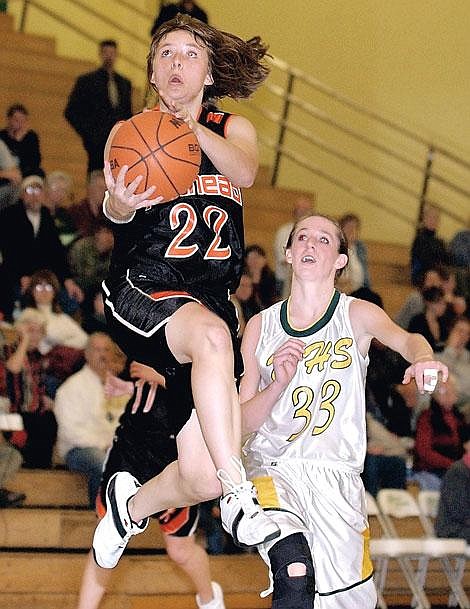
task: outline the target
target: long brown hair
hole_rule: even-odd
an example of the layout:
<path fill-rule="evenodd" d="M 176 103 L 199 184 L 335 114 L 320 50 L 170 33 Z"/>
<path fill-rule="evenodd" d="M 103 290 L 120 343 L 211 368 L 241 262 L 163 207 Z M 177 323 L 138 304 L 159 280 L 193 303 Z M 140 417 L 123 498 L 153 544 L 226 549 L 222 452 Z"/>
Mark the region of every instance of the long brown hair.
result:
<path fill-rule="evenodd" d="M 269 67 L 262 61 L 267 53 L 267 47 L 258 36 L 245 41 L 234 35 L 217 29 L 187 15 L 179 14 L 175 18 L 162 24 L 155 33 L 152 39 L 147 59 L 147 75 L 150 83 L 153 72 L 153 64 L 159 42 L 169 33 L 176 30 L 184 30 L 190 32 L 194 37 L 197 43 L 207 49 L 209 64 L 209 71 L 213 79 L 213 84 L 205 86 L 203 98 L 204 102 L 230 97 L 234 99 L 243 99 L 249 97 L 264 81 L 269 73 Z M 155 86 L 152 82 L 152 87 L 158 92 Z"/>
<path fill-rule="evenodd" d="M 37 308 L 36 302 L 34 296 L 34 290 L 36 285 L 41 284 L 49 284 L 53 287 L 54 296 L 51 304 L 53 313 L 61 313 L 62 309 L 59 303 L 59 294 L 61 287 L 60 283 L 55 273 L 47 269 L 42 269 L 33 273 L 31 276 L 30 284 L 25 294 L 25 306 L 35 308 Z"/>

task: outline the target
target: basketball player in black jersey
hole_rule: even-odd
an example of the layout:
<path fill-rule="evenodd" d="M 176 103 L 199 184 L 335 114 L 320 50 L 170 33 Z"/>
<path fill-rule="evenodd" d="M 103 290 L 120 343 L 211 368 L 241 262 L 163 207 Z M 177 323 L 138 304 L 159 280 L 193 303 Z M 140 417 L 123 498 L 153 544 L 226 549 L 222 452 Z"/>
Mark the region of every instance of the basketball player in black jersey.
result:
<path fill-rule="evenodd" d="M 148 79 L 159 95 L 159 108 L 184 120 L 196 135 L 203 155 L 199 174 L 188 193 L 171 202 L 163 203 L 157 198 L 152 199 L 153 186 L 141 194 L 134 194 L 142 178 L 125 185 L 126 165 L 114 181 L 108 164 L 105 169 L 108 194 L 104 202 L 104 212 L 114 224 L 115 246 L 109 276 L 103 284 L 107 320 L 113 337 L 129 357 L 160 371 L 167 379 L 170 368 L 174 384 L 185 383 L 184 367 L 191 365 L 191 387 L 195 409 L 188 414 L 182 403 L 174 403 L 175 413 L 182 409 L 179 423 L 184 425 L 177 437 L 178 459 L 155 478 L 140 487 L 137 480 L 118 473 L 109 482 L 106 495 L 107 513 L 96 529 L 93 544 L 95 559 L 101 567 L 111 568 L 116 565 L 129 538 L 145 529 L 148 515 L 170 508 L 191 505 L 222 495 L 221 508 L 222 524 L 239 545 L 253 546 L 278 536 L 280 531 L 259 507 L 254 486 L 247 480 L 240 459 L 240 410 L 234 377 L 241 373 L 239 354 L 234 355 L 237 327 L 236 313 L 228 295 L 237 287 L 241 272 L 244 244 L 241 188 L 252 185 L 258 168 L 257 140 L 253 125 L 245 118 L 219 111 L 211 105 L 213 100 L 225 97 L 246 98 L 264 81 L 268 71 L 262 62 L 268 48 L 257 38 L 245 41 L 181 14 L 159 28 L 152 39 L 148 60 Z"/>
<path fill-rule="evenodd" d="M 137 379 L 135 383 L 127 382 L 112 376 L 108 377 L 105 388 L 106 395 L 114 396 L 129 395 L 129 400 L 119 422 L 112 446 L 107 457 L 101 481 L 101 486 L 96 503 L 97 516 L 103 518 L 105 511 L 107 481 L 118 471 L 128 472 L 144 483 L 177 458 L 176 440 L 179 425 L 172 415 L 172 406 L 184 398 L 185 383 L 181 383 L 172 390 L 166 387 L 166 379 L 154 370 L 133 361 L 130 367 L 131 376 Z M 196 590 L 196 605 L 202 609 L 225 609 L 222 589 L 218 583 L 211 581 L 210 566 L 207 554 L 195 538 L 199 517 L 199 505 L 164 511 L 157 515 L 168 555 L 190 578 Z M 110 571 L 98 568 L 90 553 L 85 567 L 79 594 L 77 609 L 98 609 L 107 589 Z"/>

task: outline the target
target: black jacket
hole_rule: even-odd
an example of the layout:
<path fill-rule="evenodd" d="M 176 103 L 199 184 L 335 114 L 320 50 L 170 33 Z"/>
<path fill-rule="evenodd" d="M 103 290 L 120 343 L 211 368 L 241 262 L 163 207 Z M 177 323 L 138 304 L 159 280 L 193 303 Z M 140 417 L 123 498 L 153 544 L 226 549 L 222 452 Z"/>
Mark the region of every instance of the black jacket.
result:
<path fill-rule="evenodd" d="M 119 103 L 117 107 L 113 107 L 108 97 L 108 86 L 109 74 L 105 69 L 101 68 L 95 71 L 79 76 L 70 94 L 64 113 L 65 117 L 82 139 L 85 148 L 90 155 L 98 151 L 102 154 L 109 133 L 116 122 L 126 120 L 132 116 L 132 90 L 131 81 L 115 72 L 114 76 L 119 94 Z"/>

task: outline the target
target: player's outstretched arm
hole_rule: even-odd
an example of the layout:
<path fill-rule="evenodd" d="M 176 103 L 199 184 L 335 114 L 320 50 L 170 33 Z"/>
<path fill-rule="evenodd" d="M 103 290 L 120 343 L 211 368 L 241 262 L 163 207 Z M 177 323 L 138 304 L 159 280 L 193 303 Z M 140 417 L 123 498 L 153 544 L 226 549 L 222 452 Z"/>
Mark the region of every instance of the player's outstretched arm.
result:
<path fill-rule="evenodd" d="M 448 370 L 446 365 L 436 360 L 432 348 L 428 342 L 422 335 L 408 332 L 404 330 L 392 321 L 388 315 L 379 307 L 369 302 L 358 300 L 351 303 L 351 318 L 356 339 L 362 352 L 366 353 L 371 339 L 375 337 L 383 344 L 398 352 L 406 360 L 411 363 L 405 372 L 403 383 L 408 384 L 413 377 L 421 394 L 427 391 L 433 392 L 438 379 L 438 374 L 442 373 L 442 381 L 446 381 L 448 377 Z"/>
<path fill-rule="evenodd" d="M 244 361 L 244 374 L 241 379 L 240 390 L 240 399 L 242 411 L 242 435 L 246 435 L 255 431 L 261 426 L 293 377 L 297 368 L 298 363 L 302 360 L 305 344 L 297 339 L 288 339 L 273 355 L 273 380 L 267 387 L 259 392 L 260 373 L 255 353 L 261 330 L 261 315 L 258 314 L 249 320 L 244 331 L 241 348 Z"/>

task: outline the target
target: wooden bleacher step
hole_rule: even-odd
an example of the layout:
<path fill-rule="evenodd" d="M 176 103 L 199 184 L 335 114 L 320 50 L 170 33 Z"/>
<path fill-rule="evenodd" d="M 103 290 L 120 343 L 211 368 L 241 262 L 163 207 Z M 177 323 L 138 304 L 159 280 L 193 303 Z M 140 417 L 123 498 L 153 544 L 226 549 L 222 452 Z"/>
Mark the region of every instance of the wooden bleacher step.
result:
<path fill-rule="evenodd" d="M 24 609 L 49 609 L 53 608 L 74 609 L 86 556 L 67 554 L 16 553 L 0 553 L 0 607 Z M 165 556 L 148 557 L 124 556 L 117 567 L 111 572 L 110 592 L 101 609 L 188 609 L 196 606 L 191 584 L 184 574 Z M 227 609 L 250 609 L 267 608 L 271 604 L 269 599 L 261 599 L 258 593 L 268 585 L 265 565 L 257 555 L 244 555 L 211 557 L 211 567 L 213 579 L 219 582 L 224 590 Z"/>
<path fill-rule="evenodd" d="M 87 486 L 86 479 L 84 475 L 61 469 L 43 470 L 25 469 L 21 469 L 7 486 L 12 490 L 26 494 L 25 506 L 53 506 L 88 507 Z"/>
<path fill-rule="evenodd" d="M 2 549 L 26 549 L 31 548 L 47 550 L 79 550 L 85 552 L 89 550 L 97 522 L 96 516 L 92 510 L 84 510 L 53 508 L 24 508 L 2 509 L 0 513 L 0 537 Z M 155 519 L 151 519 L 148 528 L 143 534 L 132 537 L 128 547 L 132 550 L 143 550 L 154 553 L 164 552 L 165 546 L 159 525 Z"/>
<path fill-rule="evenodd" d="M 0 13 L 0 30 L 2 33 L 5 32 L 13 31 L 14 27 L 14 19 L 12 15 L 5 13 Z"/>

